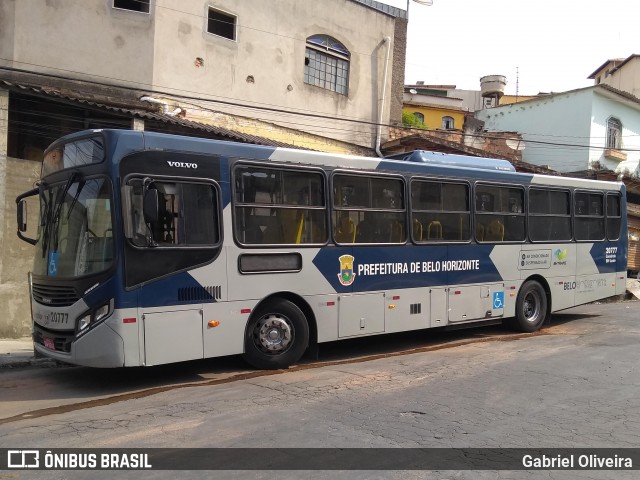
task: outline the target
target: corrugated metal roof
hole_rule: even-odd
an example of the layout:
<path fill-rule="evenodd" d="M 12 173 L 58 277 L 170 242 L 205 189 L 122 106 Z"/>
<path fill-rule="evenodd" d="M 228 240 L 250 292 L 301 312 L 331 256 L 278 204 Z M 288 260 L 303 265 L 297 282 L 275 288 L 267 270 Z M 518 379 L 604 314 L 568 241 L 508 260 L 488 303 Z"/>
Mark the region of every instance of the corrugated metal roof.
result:
<path fill-rule="evenodd" d="M 280 147 L 300 149 L 300 147 L 259 136 L 233 131 L 225 128 L 188 120 L 180 117 L 141 109 L 127 108 L 108 104 L 82 98 L 69 92 L 64 92 L 60 89 L 29 85 L 4 80 L 0 80 L 1 84 L 12 90 L 26 92 L 33 95 L 60 99 L 72 103 L 117 113 L 127 116 L 158 121 L 168 124 L 208 133 L 234 141 L 253 144 Z"/>

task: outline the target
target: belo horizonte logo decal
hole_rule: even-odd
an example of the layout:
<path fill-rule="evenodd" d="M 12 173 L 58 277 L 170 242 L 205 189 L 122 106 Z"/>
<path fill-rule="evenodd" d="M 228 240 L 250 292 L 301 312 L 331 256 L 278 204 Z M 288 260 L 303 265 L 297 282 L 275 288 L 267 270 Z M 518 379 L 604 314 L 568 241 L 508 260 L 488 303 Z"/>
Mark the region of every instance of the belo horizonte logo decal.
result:
<path fill-rule="evenodd" d="M 340 267 L 340 272 L 338 276 L 340 283 L 344 286 L 348 286 L 353 283 L 355 278 L 355 274 L 353 269 L 354 257 L 350 255 L 343 255 L 339 257 Z"/>

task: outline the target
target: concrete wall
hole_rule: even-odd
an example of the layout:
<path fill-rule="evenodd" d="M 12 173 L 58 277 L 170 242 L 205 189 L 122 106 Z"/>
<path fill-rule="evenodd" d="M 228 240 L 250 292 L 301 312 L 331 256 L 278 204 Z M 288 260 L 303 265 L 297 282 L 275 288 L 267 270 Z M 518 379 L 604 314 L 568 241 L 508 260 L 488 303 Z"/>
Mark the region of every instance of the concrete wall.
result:
<path fill-rule="evenodd" d="M 6 167 L 6 178 L 4 195 L 0 199 L 0 207 L 5 213 L 2 228 L 5 234 L 0 245 L 0 262 L 2 266 L 2 275 L 0 279 L 0 303 L 2 310 L 0 317 L 0 338 L 15 338 L 31 334 L 30 308 L 27 275 L 32 268 L 33 260 L 36 250 L 34 246 L 20 240 L 16 234 L 16 207 L 15 198 L 20 194 L 32 188 L 39 177 L 41 162 L 11 158 L 7 158 Z M 38 222 L 38 206 L 37 197 L 32 197 L 28 204 L 28 224 L 30 228 L 27 234 L 33 238 L 36 234 L 35 230 Z"/>
<path fill-rule="evenodd" d="M 15 22 L 13 20 L 15 17 L 15 8 L 16 0 L 2 0 L 0 3 L 0 59 L 12 59 L 14 55 Z M 0 60 L 0 65 L 12 66 L 12 61 L 8 61 Z"/>
<path fill-rule="evenodd" d="M 210 0 L 172 0 L 152 1 L 149 14 L 111 8 L 114 0 L 2 0 L 3 15 L 0 19 L 0 31 L 5 39 L 0 43 L 15 67 L 110 83 L 131 85 L 198 97 L 212 97 L 229 102 L 249 104 L 306 112 L 304 116 L 292 116 L 218 104 L 216 109 L 249 117 L 253 116 L 308 132 L 370 147 L 375 144 L 375 126 L 354 123 L 336 124 L 335 120 L 311 118 L 312 113 L 333 117 L 347 117 L 367 122 L 377 122 L 387 47 L 382 41 L 387 36 L 392 38 L 390 63 L 386 80 L 386 94 L 383 123 L 389 123 L 391 106 L 398 115 L 399 108 L 391 90 L 392 80 L 398 83 L 404 72 L 404 63 L 393 60 L 405 50 L 395 46 L 396 19 L 359 3 L 342 0 L 327 0 L 320 2 L 309 0 Z M 351 52 L 348 96 L 306 84 L 303 79 L 306 39 L 314 34 L 326 34 L 339 40 Z M 207 33 L 207 14 L 209 5 L 237 17 L 237 37 L 235 41 Z M 190 107 L 192 111 L 199 109 L 196 100 Z"/>
<path fill-rule="evenodd" d="M 522 160 L 535 165 L 546 166 L 561 172 L 570 172 L 588 169 L 589 163 L 589 149 L 569 145 L 589 145 L 591 140 L 592 93 L 591 88 L 547 96 L 515 104 L 477 111 L 475 115 L 477 119 L 485 121 L 485 129 L 489 131 L 507 131 L 520 133 L 526 144 L 522 154 Z M 560 148 L 558 144 L 566 144 Z"/>
<path fill-rule="evenodd" d="M 13 24 L 13 62 L 16 68 L 45 72 L 82 79 L 92 79 L 105 82 L 138 86 L 150 86 L 153 78 L 155 17 L 148 14 L 126 11 L 112 8 L 113 0 L 14 0 L 13 18 L 9 16 L 0 18 L 0 32 Z"/>
<path fill-rule="evenodd" d="M 335 117 L 347 117 L 372 122 L 377 120 L 387 46 L 382 42 L 385 36 L 394 37 L 395 22 L 393 18 L 353 2 L 333 0 L 321 2 L 290 0 L 248 0 L 241 2 L 234 0 L 217 0 L 209 5 L 237 17 L 237 40 L 233 41 L 206 32 L 207 3 L 175 1 L 162 3 L 174 9 L 156 8 L 157 35 L 153 83 L 159 90 L 172 85 L 180 90 L 215 97 L 224 101 L 303 111 L 310 116 L 292 116 L 218 104 L 215 109 L 245 116 L 255 115 L 267 121 L 366 146 L 373 146 L 375 129 L 371 126 L 352 124 L 336 124 L 335 120 L 312 118 L 313 114 Z M 348 96 L 306 84 L 303 79 L 306 39 L 314 34 L 326 34 L 339 40 L 351 52 Z M 387 77 L 387 88 L 383 124 L 389 121 L 393 65 L 389 65 Z M 198 57 L 203 60 L 203 66 L 195 66 Z"/>

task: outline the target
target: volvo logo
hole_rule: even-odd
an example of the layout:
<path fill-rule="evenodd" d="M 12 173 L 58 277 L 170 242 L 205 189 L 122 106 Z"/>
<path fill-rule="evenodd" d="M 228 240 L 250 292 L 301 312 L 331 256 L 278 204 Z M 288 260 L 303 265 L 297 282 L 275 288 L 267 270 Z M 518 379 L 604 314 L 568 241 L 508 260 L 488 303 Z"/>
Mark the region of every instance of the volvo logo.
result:
<path fill-rule="evenodd" d="M 50 304 L 52 303 L 52 299 L 50 298 L 45 297 L 41 297 L 41 301 L 44 303 Z"/>
<path fill-rule="evenodd" d="M 167 161 L 168 165 L 172 167 L 186 168 L 193 169 L 197 169 L 198 165 L 194 163 L 177 162 L 173 161 Z"/>

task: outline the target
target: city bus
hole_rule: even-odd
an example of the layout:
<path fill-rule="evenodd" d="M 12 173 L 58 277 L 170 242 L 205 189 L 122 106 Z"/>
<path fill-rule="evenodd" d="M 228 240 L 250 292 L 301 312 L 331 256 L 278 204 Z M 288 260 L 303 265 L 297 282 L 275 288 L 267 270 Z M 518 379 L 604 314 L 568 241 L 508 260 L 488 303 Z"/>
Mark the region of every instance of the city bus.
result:
<path fill-rule="evenodd" d="M 30 283 L 34 347 L 37 353 L 67 363 L 95 367 L 147 366 L 239 354 L 255 369 L 282 369 L 297 363 L 306 351 L 316 352 L 320 343 L 437 327 L 454 328 L 500 322 L 523 333 L 537 331 L 553 312 L 625 292 L 627 252 L 625 188 L 623 184 L 516 172 L 509 161 L 421 151 L 410 152 L 387 158 L 369 158 L 127 130 L 91 130 L 68 135 L 54 142 L 45 152 L 38 186 L 17 198 L 18 237 L 34 245 L 35 258 Z M 27 230 L 27 199 L 39 205 L 38 225 Z"/>

